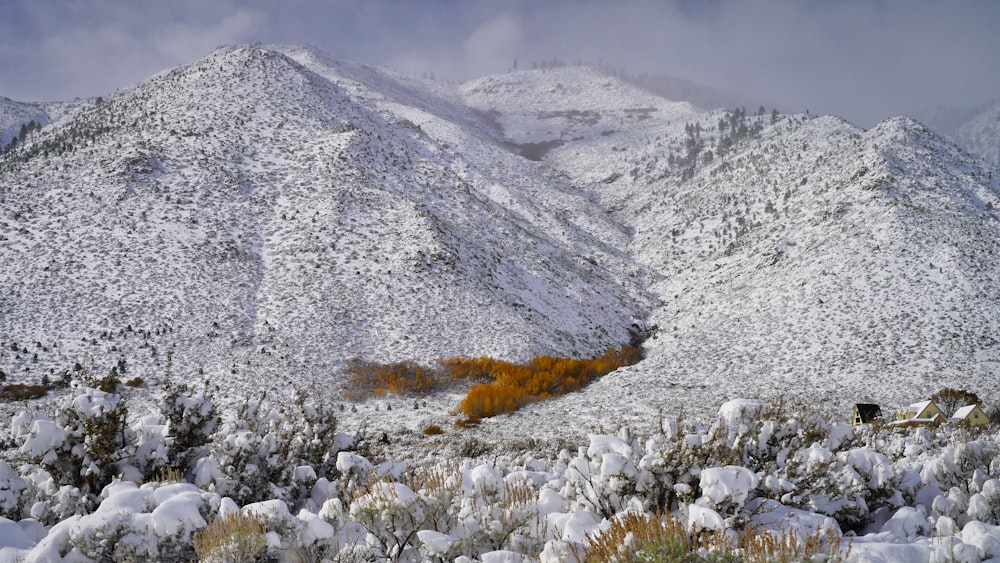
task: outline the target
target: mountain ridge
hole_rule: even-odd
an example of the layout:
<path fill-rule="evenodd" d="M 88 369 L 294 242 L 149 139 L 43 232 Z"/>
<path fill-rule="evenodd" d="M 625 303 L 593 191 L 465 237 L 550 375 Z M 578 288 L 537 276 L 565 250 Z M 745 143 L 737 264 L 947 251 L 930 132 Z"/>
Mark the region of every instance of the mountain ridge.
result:
<path fill-rule="evenodd" d="M 339 61 L 306 46 L 232 46 L 84 107 L 44 129 L 3 163 L 0 259 L 13 266 L 1 280 L 4 342 L 0 368 L 29 380 L 80 361 L 96 371 L 123 357 L 135 372 L 157 380 L 166 372 L 193 380 L 209 377 L 234 393 L 296 381 L 343 382 L 339 371 L 349 358 L 431 361 L 453 355 L 493 355 L 521 361 L 537 354 L 588 356 L 647 332 L 646 360 L 605 377 L 586 391 L 531 409 L 554 416 L 571 404 L 588 409 L 629 409 L 636 422 L 648 424 L 664 406 L 716 401 L 723 395 L 790 393 L 840 408 L 855 400 L 890 402 L 952 386 L 975 387 L 982 397 L 1000 397 L 991 376 L 999 367 L 997 290 L 998 181 L 986 166 L 909 118 L 891 118 L 866 131 L 835 117 L 721 110 L 705 111 L 657 96 L 590 69 L 571 67 L 500 74 L 455 86 Z"/>
<path fill-rule="evenodd" d="M 628 339 L 644 318 L 643 292 L 629 276 L 643 274 L 621 251 L 572 222 L 600 210 L 528 164 L 486 169 L 480 162 L 517 158 L 499 147 L 468 141 L 464 148 L 495 156 L 464 157 L 410 125 L 386 121 L 385 113 L 358 104 L 338 86 L 277 51 L 257 47 L 225 48 L 194 64 L 168 71 L 81 113 L 68 124 L 49 128 L 20 154 L 7 178 L 33 178 L 31 187 L 5 192 L 5 263 L 21 264 L 5 277 L 7 333 L 13 341 L 50 341 L 55 324 L 74 325 L 77 344 L 59 345 L 61 357 L 41 360 L 40 370 L 67 367 L 85 360 L 96 334 L 132 329 L 171 334 L 152 343 L 103 344 L 110 356 L 124 355 L 137 374 L 159 377 L 166 365 L 163 351 L 146 354 L 146 349 L 170 348 L 174 373 L 204 373 L 237 382 L 241 363 L 254 373 L 276 373 L 290 366 L 319 378 L 356 355 L 379 360 L 431 359 L 453 355 L 493 355 L 522 360 L 535 354 L 589 355 Z M 90 260 L 99 264 L 90 288 L 28 265 L 48 262 L 62 273 Z M 563 214 L 541 210 L 537 201 L 522 195 L 534 183 L 543 184 Z M 97 135 L 73 137 L 64 153 L 56 154 L 56 142 L 90 121 Z M 53 221 L 60 231 L 30 236 L 22 232 Z M 6 354 L 8 371 L 37 371 Z M 76 320 L 43 313 L 56 300 L 64 303 L 60 313 Z M 51 170 L 65 166 L 77 171 L 72 179 Z M 77 228 L 74 236 L 59 235 L 64 222 Z M 73 199 L 78 215 L 59 203 L 62 198 Z M 613 224 L 606 221 L 605 234 L 615 235 Z M 502 244 L 511 256 L 496 253 Z M 63 259 L 75 253 L 88 259 Z M 87 215 L 108 221 L 89 222 Z"/>

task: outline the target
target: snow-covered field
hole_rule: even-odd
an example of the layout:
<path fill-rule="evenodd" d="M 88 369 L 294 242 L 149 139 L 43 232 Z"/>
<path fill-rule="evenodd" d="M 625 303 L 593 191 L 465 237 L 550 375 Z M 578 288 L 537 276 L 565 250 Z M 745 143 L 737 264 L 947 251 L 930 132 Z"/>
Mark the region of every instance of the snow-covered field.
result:
<path fill-rule="evenodd" d="M 852 558 L 871 550 L 888 558 L 984 558 L 997 538 L 990 515 L 973 512 L 994 502 L 997 437 L 950 431 L 852 433 L 840 425 L 854 403 L 909 404 L 945 386 L 973 390 L 991 407 L 1000 399 L 999 171 L 907 118 L 889 119 L 866 131 L 834 117 L 736 109 L 705 111 L 651 94 L 586 66 L 515 72 L 454 85 L 334 60 L 310 47 L 229 47 L 103 98 L 59 104 L 0 103 L 0 124 L 6 136 L 30 118 L 45 125 L 0 162 L 0 369 L 8 384 L 56 383 L 45 400 L 0 404 L 7 489 L 11 548 L 95 554 L 115 542 L 143 557 L 191 557 L 191 535 L 215 517 L 266 501 L 271 544 L 325 556 L 372 540 L 361 515 L 405 497 L 408 510 L 441 508 L 441 521 L 420 520 L 397 554 L 405 558 L 486 554 L 490 547 L 558 560 L 582 554 L 584 536 L 623 510 L 669 509 L 687 525 L 770 526 L 761 515 L 780 514 L 798 530 L 853 530 Z M 353 358 L 384 362 L 487 355 L 519 362 L 540 354 L 589 357 L 643 335 L 645 357 L 582 390 L 466 429 L 453 428 L 462 387 L 423 397 L 381 397 L 363 402 L 345 402 L 346 363 Z M 54 476 L 42 460 L 48 450 L 70 452 L 83 431 L 61 415 L 83 392 L 58 383 L 100 379 L 113 369 L 123 379 L 142 378 L 137 387 L 125 387 L 127 457 L 82 476 Z M 808 405 L 774 423 L 818 414 L 829 421 L 781 454 L 746 453 L 736 422 L 717 422 L 720 405 L 743 396 Z M 182 471 L 185 483 L 155 484 L 177 435 L 162 407 L 166 387 L 207 388 L 222 420 L 200 445 L 186 447 L 199 463 Z M 283 417 L 307 404 L 334 410 L 342 436 L 321 455 L 301 444 L 295 461 L 281 444 L 299 439 Z M 830 479 L 857 494 L 844 502 L 865 522 L 847 524 L 834 505 L 801 491 L 811 447 Z M 612 489 L 637 479 L 646 487 L 689 486 L 666 506 L 647 490 L 582 492 L 573 482 L 584 464 Z M 529 519 L 505 540 L 485 539 L 482 506 L 494 502 Z M 710 442 L 719 446 L 695 468 L 655 473 L 651 459 Z M 449 479 L 447 503 L 396 474 L 391 485 L 371 477 L 404 468 Z M 467 484 L 486 472 L 531 498 L 514 507 Z M 925 476 L 920 464 L 944 465 L 955 477 Z M 974 457 L 954 460 L 963 442 L 980 444 Z M 233 465 L 233 456 L 270 449 L 256 461 Z M 587 502 L 608 492 L 612 511 Z M 262 414 L 239 413 L 263 395 Z M 440 437 L 422 434 L 432 424 L 447 430 Z"/>

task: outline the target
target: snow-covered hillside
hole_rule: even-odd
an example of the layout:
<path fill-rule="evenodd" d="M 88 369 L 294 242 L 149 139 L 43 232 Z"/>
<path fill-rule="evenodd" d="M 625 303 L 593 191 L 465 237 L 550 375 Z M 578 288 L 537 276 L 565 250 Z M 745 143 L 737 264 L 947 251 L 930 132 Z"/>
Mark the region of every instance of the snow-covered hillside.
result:
<path fill-rule="evenodd" d="M 971 117 L 963 122 L 950 136 L 955 142 L 970 152 L 979 156 L 995 166 L 1000 167 L 1000 99 L 983 108 Z"/>
<path fill-rule="evenodd" d="M 993 257 L 999 253 L 998 182 L 984 165 L 910 118 L 889 119 L 867 132 L 837 118 L 720 111 L 697 113 L 682 104 L 643 99 L 644 93 L 596 76 L 588 69 L 562 69 L 484 78 L 462 87 L 473 105 L 491 109 L 511 143 L 545 145 L 544 161 L 597 195 L 634 234 L 629 252 L 658 276 L 653 288 L 661 303 L 648 322 L 657 329 L 646 343 L 647 360 L 612 374 L 579 395 L 529 409 L 532 416 L 551 417 L 563 412 L 590 412 L 593 416 L 577 417 L 591 431 L 608 422 L 602 414 L 613 408 L 630 425 L 654 425 L 658 412 L 684 405 L 694 413 L 714 409 L 721 396 L 800 394 L 831 412 L 847 412 L 854 401 L 900 404 L 948 385 L 972 389 L 992 398 L 1000 395 L 993 375 L 1000 366 L 1000 348 L 995 338 L 1000 317 L 995 296 L 1000 273 Z M 502 422 L 493 422 L 501 434 L 513 428 Z"/>
<path fill-rule="evenodd" d="M 490 355 L 520 360 L 538 354 L 587 356 L 629 340 L 650 310 L 644 270 L 622 251 L 628 237 L 592 199 L 540 165 L 518 157 L 432 112 L 447 105 L 446 100 L 402 111 L 389 104 L 402 86 L 389 75 L 355 66 L 342 78 L 336 67 L 313 61 L 321 76 L 278 51 L 254 46 L 221 49 L 203 60 L 159 75 L 49 128 L 3 164 L 2 276 L 3 370 L 31 382 L 51 371 L 54 378 L 78 362 L 100 374 L 123 358 L 131 375 L 207 378 L 237 393 L 256 380 L 266 383 L 322 377 L 349 358 L 430 360 L 455 355 Z M 334 81 L 350 83 L 357 91 L 350 93 Z M 414 89 L 411 97 L 432 96 Z"/>
<path fill-rule="evenodd" d="M 40 104 L 27 104 L 14 101 L 7 98 L 0 98 L 0 148 L 6 147 L 14 137 L 18 137 L 22 127 L 33 121 L 41 125 L 48 123 L 48 114 L 39 107 Z"/>

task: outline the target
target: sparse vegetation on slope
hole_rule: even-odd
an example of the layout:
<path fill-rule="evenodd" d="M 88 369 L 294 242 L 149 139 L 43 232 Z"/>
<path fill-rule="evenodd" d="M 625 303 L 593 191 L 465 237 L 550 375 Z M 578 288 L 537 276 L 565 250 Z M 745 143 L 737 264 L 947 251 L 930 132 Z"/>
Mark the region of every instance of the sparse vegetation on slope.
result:
<path fill-rule="evenodd" d="M 3 387 L 0 391 L 0 400 L 5 401 L 23 401 L 43 397 L 48 393 L 48 389 L 43 385 L 10 384 Z"/>

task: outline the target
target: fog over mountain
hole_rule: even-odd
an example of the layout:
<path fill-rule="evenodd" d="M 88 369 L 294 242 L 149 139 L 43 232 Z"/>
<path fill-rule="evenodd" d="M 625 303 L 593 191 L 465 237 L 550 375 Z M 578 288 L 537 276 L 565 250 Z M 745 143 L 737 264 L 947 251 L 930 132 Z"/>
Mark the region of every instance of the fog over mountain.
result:
<path fill-rule="evenodd" d="M 612 64 L 633 73 L 674 76 L 721 91 L 738 92 L 750 100 L 768 100 L 785 111 L 836 114 L 866 128 L 883 118 L 910 113 L 927 106 L 976 107 L 1000 95 L 1000 40 L 995 32 L 1000 6 L 993 2 L 878 1 L 810 2 L 804 0 L 624 2 L 558 0 L 553 2 L 438 1 L 417 3 L 388 0 L 358 3 L 297 0 L 286 6 L 260 0 L 205 2 L 191 0 L 154 4 L 118 1 L 80 2 L 15 0 L 5 3 L 0 29 L 0 95 L 21 101 L 49 101 L 102 95 L 161 70 L 197 59 L 218 45 L 233 43 L 310 43 L 343 60 L 389 66 L 398 70 L 461 82 L 481 76 L 555 59 L 570 63 Z"/>

